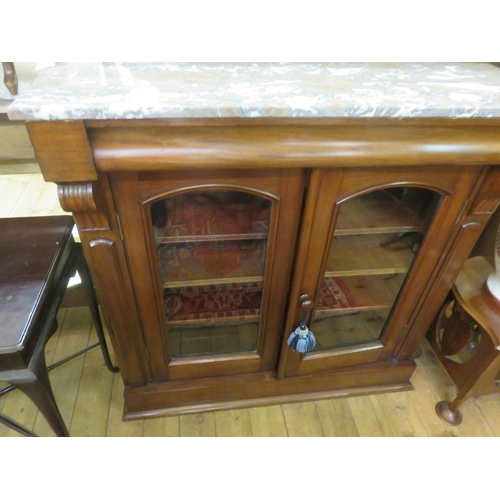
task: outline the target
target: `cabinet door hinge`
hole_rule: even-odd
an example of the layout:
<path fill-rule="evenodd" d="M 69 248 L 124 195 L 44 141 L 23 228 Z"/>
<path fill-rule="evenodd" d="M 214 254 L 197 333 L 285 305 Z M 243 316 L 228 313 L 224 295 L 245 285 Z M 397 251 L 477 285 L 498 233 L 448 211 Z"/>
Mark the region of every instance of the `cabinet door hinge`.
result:
<path fill-rule="evenodd" d="M 116 215 L 116 217 L 118 225 L 118 227 L 120 238 L 123 242 L 124 239 L 124 235 L 121 220 L 120 216 L 117 212 Z"/>

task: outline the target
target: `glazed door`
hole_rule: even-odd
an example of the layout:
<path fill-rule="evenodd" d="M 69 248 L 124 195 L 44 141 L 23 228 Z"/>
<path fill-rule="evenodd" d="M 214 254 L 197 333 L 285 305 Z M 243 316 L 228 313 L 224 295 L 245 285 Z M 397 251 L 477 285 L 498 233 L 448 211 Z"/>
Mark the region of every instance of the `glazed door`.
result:
<path fill-rule="evenodd" d="M 304 190 L 304 172 L 297 170 L 267 170 L 257 174 L 243 170 L 230 172 L 212 170 L 208 173 L 201 171 L 114 175 L 112 180 L 114 195 L 124 234 L 124 240 L 147 349 L 152 381 L 171 380 L 276 370 L 278 356 L 300 212 Z"/>
<path fill-rule="evenodd" d="M 296 269 L 293 282 L 279 374 L 283 376 L 304 375 L 352 365 L 390 359 L 397 343 L 401 339 L 465 203 L 479 171 L 476 167 L 458 168 L 438 168 L 398 169 L 373 168 L 312 172 L 300 238 Z M 312 348 L 304 341 L 291 347 L 287 343 L 288 335 L 300 325 L 302 320 L 313 333 L 317 344 Z M 307 338 L 295 336 L 295 340 Z"/>

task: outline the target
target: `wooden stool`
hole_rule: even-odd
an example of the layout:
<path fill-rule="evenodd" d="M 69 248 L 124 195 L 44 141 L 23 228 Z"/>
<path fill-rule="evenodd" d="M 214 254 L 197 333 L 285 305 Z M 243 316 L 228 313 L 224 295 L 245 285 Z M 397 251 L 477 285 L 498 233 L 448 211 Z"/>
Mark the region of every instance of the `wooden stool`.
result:
<path fill-rule="evenodd" d="M 458 390 L 456 398 L 450 403 L 442 401 L 437 404 L 436 411 L 442 420 L 452 425 L 460 425 L 462 418 L 459 408 L 466 399 L 490 393 L 500 392 L 500 305 L 487 289 L 485 283 L 487 278 L 494 270 L 484 257 L 479 256 L 466 260 L 456 280 L 449 297 L 445 302 L 434 325 L 426 336 L 434 352 L 452 379 Z"/>
<path fill-rule="evenodd" d="M 112 371 L 119 370 L 112 366 L 103 331 L 94 290 L 80 245 L 72 238 L 73 220 L 70 216 L 0 219 L 0 380 L 12 384 L 0 392 L 0 397 L 17 388 L 24 392 L 35 404 L 58 436 L 69 436 L 68 431 L 55 401 L 47 371 L 93 348 L 100 344 L 107 367 Z M 45 346 L 50 337 L 57 329 L 57 314 L 70 278 L 78 271 L 84 288 L 99 342 L 47 368 L 44 354 Z M 0 422 L 25 435 L 34 436 L 32 432 L 1 413 Z"/>

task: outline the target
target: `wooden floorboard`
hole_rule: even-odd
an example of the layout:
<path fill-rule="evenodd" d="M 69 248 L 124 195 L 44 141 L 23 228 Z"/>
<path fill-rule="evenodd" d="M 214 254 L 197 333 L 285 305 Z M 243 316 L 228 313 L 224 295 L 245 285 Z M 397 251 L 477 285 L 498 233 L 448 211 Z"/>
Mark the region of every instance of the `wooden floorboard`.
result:
<path fill-rule="evenodd" d="M 215 413 L 215 419 L 216 437 L 252 437 L 252 430 L 249 412 L 245 407 L 244 409 L 229 410 L 219 411 Z"/>
<path fill-rule="evenodd" d="M 114 374 L 113 378 L 113 382 L 106 434 L 107 437 L 143 437 L 144 420 L 130 421 L 123 422 L 122 418 L 123 414 L 123 396 L 124 386 L 120 374 Z"/>
<path fill-rule="evenodd" d="M 340 398 L 338 399 L 324 400 L 315 402 L 316 410 L 325 436 L 332 437 L 354 437 L 359 435 L 356 425 L 348 404 L 347 399 Z"/>
<path fill-rule="evenodd" d="M 34 175 L 11 175 L 8 184 L 5 184 L 0 194 L 0 217 L 4 218 L 9 216 L 28 185 L 33 176 Z"/>
<path fill-rule="evenodd" d="M 123 422 L 123 383 L 120 374 L 112 374 L 106 369 L 99 348 L 95 349 L 50 372 L 50 378 L 58 405 L 72 436 L 199 437 L 251 436 L 259 437 L 284 436 L 310 437 L 405 436 L 500 436 L 500 394 L 484 396 L 466 401 L 462 407 L 463 421 L 459 427 L 452 427 L 441 421 L 435 413 L 436 402 L 445 399 L 449 401 L 456 395 L 456 388 L 424 340 L 422 344 L 423 354 L 417 361 L 417 369 L 412 379 L 415 391 L 288 404 L 281 405 Z M 57 200 L 56 185 L 44 182 L 40 174 L 0 176 L 0 217 L 9 217 L 64 214 Z M 47 363 L 55 362 L 94 342 L 96 338 L 87 309 L 83 308 L 61 309 L 58 316 L 59 328 L 47 345 L 46 352 Z M 52 431 L 31 401 L 17 389 L 0 399 L 0 411 L 15 419 L 41 436 L 54 436 Z M 0 424 L 0 437 L 20 435 Z"/>
<path fill-rule="evenodd" d="M 386 437 L 393 436 L 391 429 L 377 399 L 369 396 L 347 398 L 349 409 L 353 417 L 357 432 L 360 437 Z"/>
<path fill-rule="evenodd" d="M 314 402 L 302 402 L 298 403 L 282 405 L 288 433 L 289 436 L 294 437 L 322 437 L 324 434 L 316 407 Z"/>
<path fill-rule="evenodd" d="M 252 430 L 252 435 L 255 437 L 286 437 L 288 434 L 282 408 L 281 406 L 277 405 L 275 406 L 271 406 L 251 408 L 250 407 L 249 412 Z"/>
<path fill-rule="evenodd" d="M 461 433 L 458 427 L 454 427 L 447 424 L 437 417 L 435 410 L 435 406 L 440 400 L 438 395 L 432 386 L 428 382 L 422 370 L 416 370 L 413 375 L 411 381 L 415 389 L 414 391 L 407 393 L 410 401 L 420 417 L 420 420 L 428 436 L 439 437 L 460 437 Z"/>
<path fill-rule="evenodd" d="M 180 420 L 179 416 L 174 416 L 172 417 L 158 418 L 145 420 L 144 424 L 143 437 L 180 437 Z"/>
<path fill-rule="evenodd" d="M 37 417 L 38 412 L 35 406 L 28 397 L 18 390 L 15 390 L 4 396 L 5 400 L 2 412 L 4 414 L 30 430 L 32 431 Z M 18 433 L 0 424 L 0 437 L 19 437 Z M 51 432 L 49 435 L 53 435 Z"/>
<path fill-rule="evenodd" d="M 39 201 L 42 194 L 46 188 L 46 184 L 43 179 L 37 175 L 33 175 L 26 186 L 26 188 L 21 195 L 10 213 L 10 217 L 25 217 L 30 216 L 33 211 L 39 206 Z"/>
<path fill-rule="evenodd" d="M 216 437 L 215 418 L 215 412 L 207 412 L 207 413 L 183 415 L 180 416 L 180 437 Z"/>
<path fill-rule="evenodd" d="M 113 383 L 113 375 L 107 368 L 104 362 L 99 346 L 85 353 L 83 368 L 76 398 L 74 412 L 69 435 L 82 437 L 91 436 L 105 437 L 106 435 Z M 91 345 L 95 344 L 98 340 L 94 330 L 90 338 L 89 343 Z"/>
<path fill-rule="evenodd" d="M 420 418 L 407 392 L 395 392 L 397 393 L 382 394 L 376 395 L 384 414 L 394 436 L 399 437 L 409 437 L 428 436 Z"/>
<path fill-rule="evenodd" d="M 494 436 L 499 437 L 500 435 L 500 399 L 497 394 L 492 394 L 483 396 L 467 401 L 463 405 L 461 409 L 463 418 L 465 419 L 466 415 L 464 411 L 465 406 L 471 407 L 471 403 L 479 410 L 481 417 L 483 417 Z M 485 433 L 480 435 L 486 435 Z M 463 425 L 462 421 L 461 427 Z"/>

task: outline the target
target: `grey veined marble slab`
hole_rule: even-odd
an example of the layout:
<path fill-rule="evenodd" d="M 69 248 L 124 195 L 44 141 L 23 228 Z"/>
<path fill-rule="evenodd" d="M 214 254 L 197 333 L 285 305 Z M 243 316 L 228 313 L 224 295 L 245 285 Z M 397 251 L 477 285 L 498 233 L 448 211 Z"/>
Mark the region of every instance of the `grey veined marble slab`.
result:
<path fill-rule="evenodd" d="M 10 119 L 61 120 L 137 118 L 203 117 L 500 117 L 500 69 L 485 63 L 391 63 L 257 63 L 253 64 L 221 63 L 63 63 L 44 68 L 29 89 L 7 109 Z"/>

